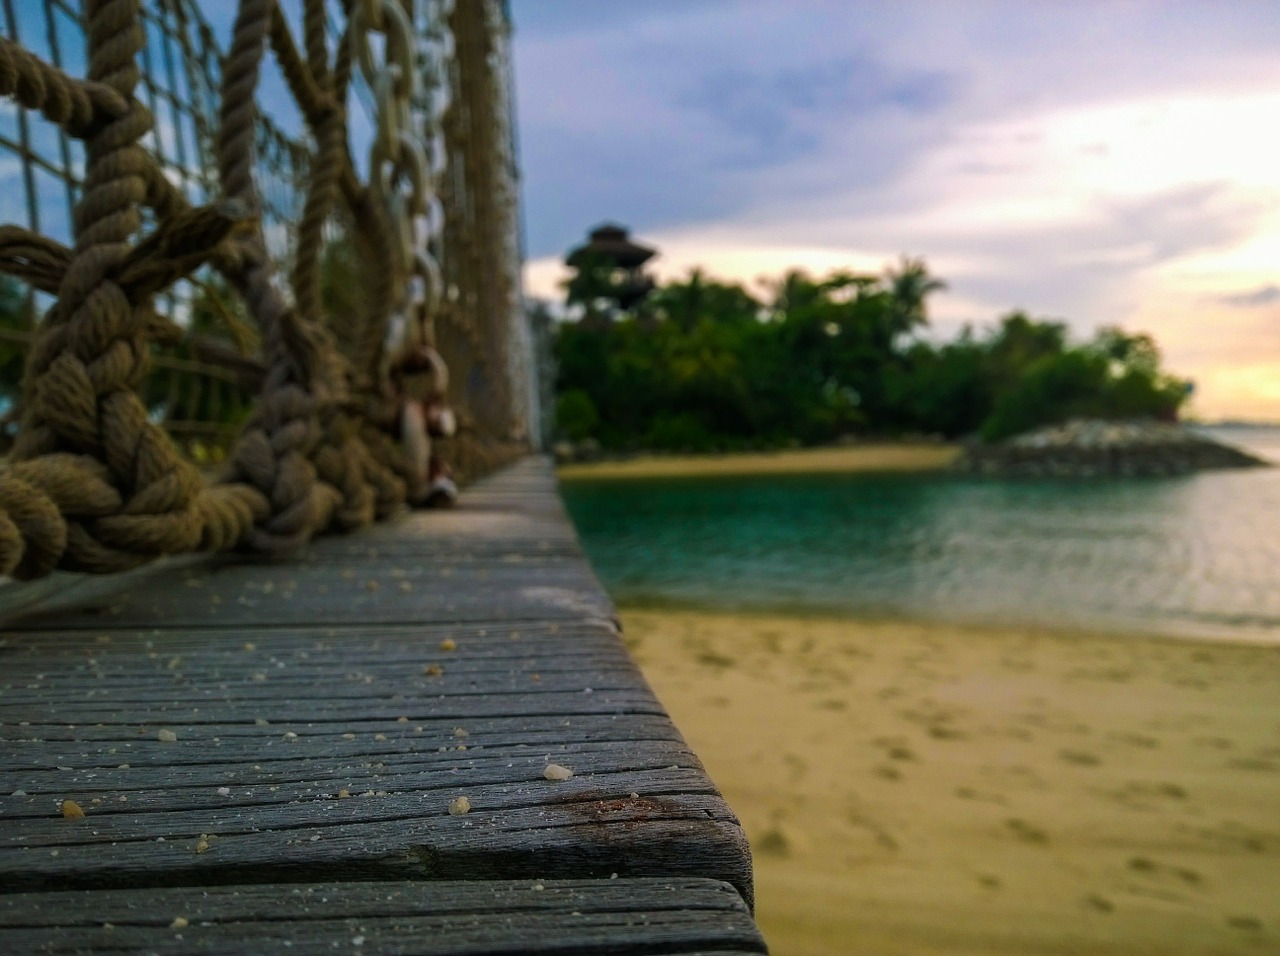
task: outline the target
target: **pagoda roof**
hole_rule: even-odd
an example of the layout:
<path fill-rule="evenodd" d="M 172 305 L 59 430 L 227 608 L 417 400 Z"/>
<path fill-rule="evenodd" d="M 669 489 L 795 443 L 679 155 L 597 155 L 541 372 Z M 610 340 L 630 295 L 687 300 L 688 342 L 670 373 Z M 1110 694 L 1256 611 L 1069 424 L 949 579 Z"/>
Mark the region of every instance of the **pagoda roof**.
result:
<path fill-rule="evenodd" d="M 627 228 L 617 223 L 603 223 L 590 231 L 588 242 L 571 250 L 566 257 L 566 264 L 573 266 L 578 265 L 585 257 L 589 256 L 610 261 L 626 268 L 636 268 L 657 254 L 657 250 L 631 241 Z"/>

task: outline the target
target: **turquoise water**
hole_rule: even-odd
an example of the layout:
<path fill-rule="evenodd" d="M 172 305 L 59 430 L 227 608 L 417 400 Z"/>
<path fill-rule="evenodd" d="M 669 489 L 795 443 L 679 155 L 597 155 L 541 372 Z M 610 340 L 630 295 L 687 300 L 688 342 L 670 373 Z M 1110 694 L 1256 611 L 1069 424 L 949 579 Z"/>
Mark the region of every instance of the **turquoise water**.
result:
<path fill-rule="evenodd" d="M 988 481 L 940 475 L 882 476 L 799 475 L 763 478 L 576 481 L 563 485 L 566 503 L 597 571 L 616 601 L 731 609 L 781 609 L 867 616 L 916 617 L 950 620 L 1133 628 L 1173 633 L 1280 642 L 1280 468 L 1205 473 L 1181 478 L 1101 481 Z M 1214 434 L 1280 462 L 1280 430 L 1221 429 Z"/>

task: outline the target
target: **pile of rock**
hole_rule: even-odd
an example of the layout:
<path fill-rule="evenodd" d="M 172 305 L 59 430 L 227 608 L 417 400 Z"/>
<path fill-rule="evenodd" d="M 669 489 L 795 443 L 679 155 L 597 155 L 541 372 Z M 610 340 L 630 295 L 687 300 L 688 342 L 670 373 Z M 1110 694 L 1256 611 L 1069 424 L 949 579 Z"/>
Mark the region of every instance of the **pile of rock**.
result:
<path fill-rule="evenodd" d="M 555 442 L 552 447 L 552 454 L 557 464 L 565 464 L 598 461 L 602 455 L 602 448 L 599 442 L 593 438 L 587 438 L 575 443 L 565 440 Z"/>
<path fill-rule="evenodd" d="M 1112 421 L 1081 419 L 1032 431 L 995 444 L 975 444 L 967 447 L 952 467 L 964 473 L 1003 477 L 1169 476 L 1207 469 L 1268 466 L 1266 461 L 1178 425 L 1145 421 Z"/>

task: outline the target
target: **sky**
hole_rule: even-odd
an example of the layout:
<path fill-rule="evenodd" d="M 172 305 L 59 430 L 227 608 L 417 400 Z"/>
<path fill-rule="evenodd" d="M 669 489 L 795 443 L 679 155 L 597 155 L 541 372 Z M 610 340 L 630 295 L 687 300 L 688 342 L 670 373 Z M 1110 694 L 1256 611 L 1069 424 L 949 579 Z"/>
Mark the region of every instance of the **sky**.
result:
<path fill-rule="evenodd" d="M 1280 9 L 1273 0 L 1037 0 L 513 0 L 514 54 L 529 294 L 559 299 L 563 254 L 601 220 L 619 221 L 660 252 L 653 271 L 666 280 L 700 266 L 716 277 L 749 283 L 795 268 L 881 272 L 905 254 L 922 257 L 949 288 L 930 300 L 934 336 L 949 337 L 968 321 L 982 328 L 1014 308 L 1066 322 L 1082 337 L 1107 324 L 1154 334 L 1170 370 L 1196 381 L 1191 410 L 1198 417 L 1280 420 Z"/>

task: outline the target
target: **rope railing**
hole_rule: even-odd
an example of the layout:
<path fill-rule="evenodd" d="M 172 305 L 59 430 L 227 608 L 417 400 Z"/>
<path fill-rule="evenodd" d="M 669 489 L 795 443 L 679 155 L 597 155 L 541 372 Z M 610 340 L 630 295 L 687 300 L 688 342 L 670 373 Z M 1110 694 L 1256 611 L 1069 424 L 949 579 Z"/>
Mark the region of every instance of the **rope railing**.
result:
<path fill-rule="evenodd" d="M 30 150 L 34 125 L 52 124 L 68 157 L 83 152 L 82 176 L 66 162 L 74 208 L 68 243 L 42 230 L 38 201 L 26 224 L 0 225 L 0 271 L 23 281 L 49 304 L 30 336 L 21 388 L 19 429 L 0 473 L 0 574 L 28 580 L 58 569 L 103 572 L 127 570 L 163 555 L 244 548 L 275 554 L 295 549 L 320 532 L 355 530 L 412 503 L 440 503 L 453 497 L 446 456 L 475 473 L 527 447 L 528 409 L 519 406 L 518 262 L 514 262 L 515 194 L 507 89 L 494 70 L 507 41 L 505 17 L 497 0 L 301 0 L 300 9 L 268 0 L 240 0 L 220 73 L 216 121 L 211 93 L 189 78 L 178 95 L 176 59 L 211 77 L 209 33 L 186 0 L 84 0 L 84 76 L 34 54 L 17 42 L 19 18 L 5 5 L 9 36 L 0 39 L 0 94 L 20 105 L 18 148 Z M 198 355 L 187 329 L 192 311 L 159 306 L 175 285 L 198 275 L 205 289 L 211 274 L 252 324 L 257 348 L 209 379 L 242 389 L 249 378 L 261 384 L 221 476 L 209 484 L 163 426 L 166 417 L 177 434 L 201 434 L 205 393 L 183 392 L 183 375 L 202 375 L 216 349 Z M 305 171 L 296 222 L 271 212 L 262 167 L 261 77 L 273 62 L 305 126 L 286 150 Z M 163 143 L 176 143 L 183 105 L 196 104 L 196 148 L 169 162 Z M 349 119 L 361 84 L 375 107 L 368 142 L 358 142 Z M 341 256 L 349 256 L 359 295 L 325 295 Z M 63 0 L 47 0 L 42 12 L 53 24 L 76 14 Z M 156 46 L 156 27 L 174 27 L 185 40 Z M 156 349 L 184 343 L 188 354 L 157 360 Z M 169 376 L 166 397 L 155 400 L 158 367 Z M 168 84 L 155 82 L 156 60 L 163 62 Z"/>

